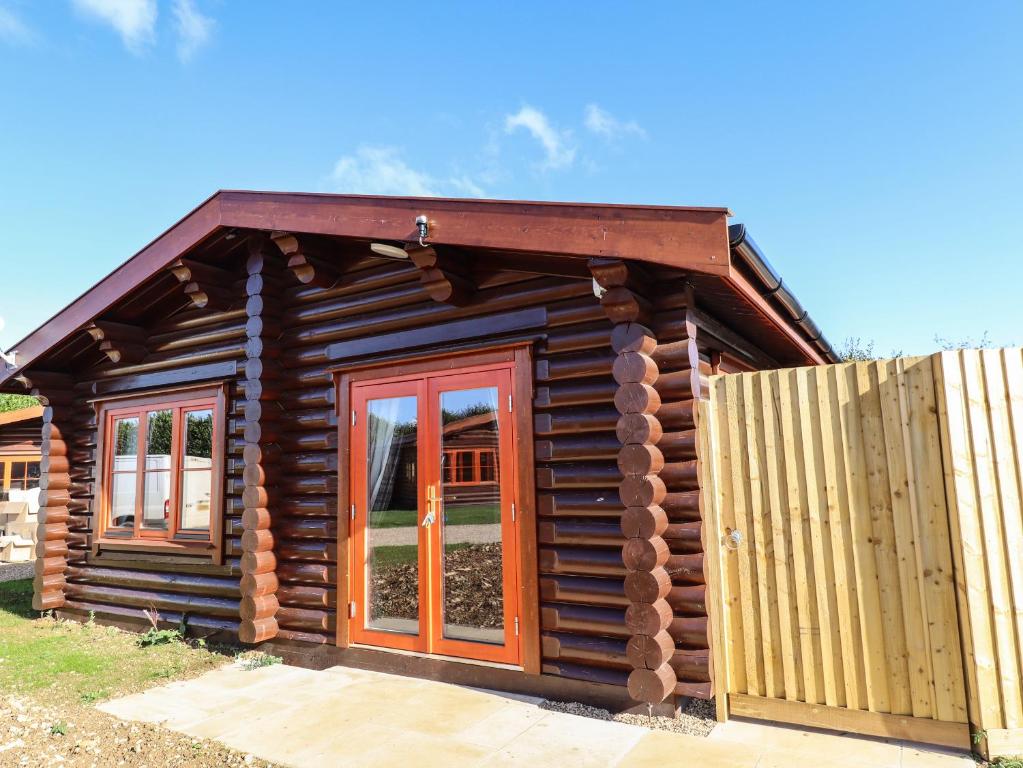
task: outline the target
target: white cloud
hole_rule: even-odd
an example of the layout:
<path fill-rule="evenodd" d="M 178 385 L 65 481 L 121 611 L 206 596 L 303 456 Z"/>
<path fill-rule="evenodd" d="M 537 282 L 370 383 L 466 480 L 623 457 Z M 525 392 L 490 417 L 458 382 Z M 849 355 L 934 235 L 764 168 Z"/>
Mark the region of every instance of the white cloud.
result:
<path fill-rule="evenodd" d="M 585 109 L 584 125 L 590 131 L 607 139 L 614 139 L 627 134 L 631 134 L 645 139 L 647 135 L 645 130 L 633 120 L 625 122 L 619 120 L 612 115 L 595 104 L 588 104 Z"/>
<path fill-rule="evenodd" d="M 571 144 L 571 132 L 557 130 L 543 113 L 533 107 L 526 105 L 513 115 L 508 115 L 505 120 L 505 129 L 509 134 L 519 128 L 524 128 L 540 143 L 544 150 L 546 158 L 543 167 L 552 169 L 567 167 L 573 163 L 575 156 L 575 149 Z"/>
<path fill-rule="evenodd" d="M 484 195 L 484 191 L 466 175 L 444 179 L 437 178 L 425 172 L 414 169 L 405 162 L 399 149 L 395 147 L 363 145 L 352 154 L 343 156 L 337 161 L 329 180 L 332 190 L 342 193 L 415 196 L 431 197 L 446 194 L 457 194 L 479 197 Z"/>
<path fill-rule="evenodd" d="M 118 32 L 127 48 L 137 54 L 154 41 L 157 13 L 156 0 L 72 0 L 73 4 L 80 12 L 108 24 Z"/>
<path fill-rule="evenodd" d="M 179 38 L 177 48 L 179 59 L 184 62 L 189 61 L 198 49 L 209 41 L 215 25 L 214 19 L 201 13 L 195 6 L 193 0 L 174 0 L 173 11 L 177 33 Z"/>
<path fill-rule="evenodd" d="M 0 40 L 14 44 L 24 44 L 32 42 L 35 37 L 31 29 L 12 11 L 4 7 L 0 7 Z"/>

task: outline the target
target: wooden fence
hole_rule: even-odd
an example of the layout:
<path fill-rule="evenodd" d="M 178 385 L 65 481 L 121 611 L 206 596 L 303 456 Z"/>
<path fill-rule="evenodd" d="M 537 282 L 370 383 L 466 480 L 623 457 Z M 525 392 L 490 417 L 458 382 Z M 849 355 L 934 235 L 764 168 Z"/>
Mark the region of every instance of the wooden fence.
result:
<path fill-rule="evenodd" d="M 1023 619 L 1023 527 L 1019 456 L 1023 456 L 1023 359 L 1019 350 L 957 353 L 713 377 L 708 401 L 701 405 L 701 446 L 715 658 L 715 688 L 721 717 L 729 713 L 967 747 L 979 732 L 983 752 L 1012 752 L 1020 732 Z"/>

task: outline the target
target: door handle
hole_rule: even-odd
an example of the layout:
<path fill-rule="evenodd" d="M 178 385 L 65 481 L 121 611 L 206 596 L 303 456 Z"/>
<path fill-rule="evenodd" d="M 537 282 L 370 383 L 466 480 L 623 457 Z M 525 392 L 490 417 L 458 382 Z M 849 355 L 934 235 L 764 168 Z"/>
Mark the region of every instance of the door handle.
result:
<path fill-rule="evenodd" d="M 436 522 L 436 507 L 437 503 L 436 490 L 435 485 L 431 484 L 427 486 L 427 514 L 423 517 L 422 527 L 428 527 Z"/>

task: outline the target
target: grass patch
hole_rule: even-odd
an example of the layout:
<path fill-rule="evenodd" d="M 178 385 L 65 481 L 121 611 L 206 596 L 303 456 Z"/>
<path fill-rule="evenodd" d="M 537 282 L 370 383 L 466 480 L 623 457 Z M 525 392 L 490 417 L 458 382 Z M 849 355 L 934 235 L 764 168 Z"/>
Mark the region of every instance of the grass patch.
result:
<path fill-rule="evenodd" d="M 419 550 L 418 545 L 396 545 L 392 546 L 372 547 L 372 568 L 383 569 L 400 565 L 407 565 L 417 562 Z M 468 542 L 449 544 L 444 548 L 447 553 L 473 546 L 473 544 Z"/>
<path fill-rule="evenodd" d="M 169 642 L 141 647 L 138 635 L 94 624 L 40 618 L 31 608 L 32 581 L 0 582 L 0 691 L 7 693 L 44 693 L 52 704 L 92 704 L 108 698 L 140 690 L 168 679 L 194 676 L 222 665 L 226 660 L 223 654 L 181 642 Z"/>
<path fill-rule="evenodd" d="M 496 513 L 494 504 L 467 504 L 457 506 L 449 505 L 445 525 L 453 526 L 497 523 L 500 519 L 495 519 Z M 371 513 L 371 528 L 375 530 L 388 528 L 418 526 L 418 512 L 414 510 L 386 510 Z"/>

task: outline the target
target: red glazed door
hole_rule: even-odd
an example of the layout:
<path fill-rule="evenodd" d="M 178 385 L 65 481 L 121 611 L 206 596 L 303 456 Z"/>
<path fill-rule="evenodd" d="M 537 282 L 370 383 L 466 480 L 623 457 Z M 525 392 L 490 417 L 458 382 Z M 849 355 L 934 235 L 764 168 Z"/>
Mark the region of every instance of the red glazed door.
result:
<path fill-rule="evenodd" d="M 475 370 L 446 371 L 403 379 L 383 379 L 353 383 L 351 397 L 354 420 L 352 435 L 351 497 L 353 504 L 351 579 L 354 601 L 350 638 L 357 643 L 513 664 L 519 664 L 517 538 L 514 510 L 515 466 L 513 425 L 510 412 L 511 366 L 501 365 Z"/>

